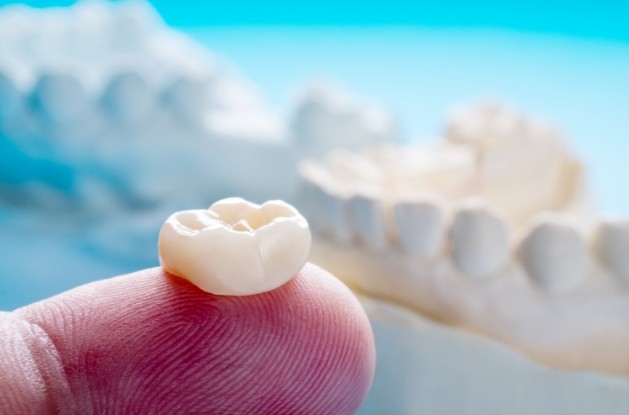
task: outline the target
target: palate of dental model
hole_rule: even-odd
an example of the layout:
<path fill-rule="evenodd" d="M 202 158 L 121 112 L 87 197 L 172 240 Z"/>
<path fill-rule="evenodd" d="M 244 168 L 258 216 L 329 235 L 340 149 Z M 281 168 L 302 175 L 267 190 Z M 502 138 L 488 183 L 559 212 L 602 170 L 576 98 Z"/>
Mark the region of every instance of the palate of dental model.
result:
<path fill-rule="evenodd" d="M 271 201 L 258 205 L 239 198 L 228 198 L 215 203 L 206 210 L 193 210 L 176 212 L 168 218 L 162 227 L 159 238 L 159 252 L 162 265 L 165 270 L 190 281 L 204 291 L 219 295 L 252 295 L 272 290 L 286 283 L 303 267 L 310 253 L 311 235 L 307 222 L 295 208 L 283 201 Z"/>
<path fill-rule="evenodd" d="M 451 237 L 454 262 L 463 273 L 474 278 L 482 278 L 494 275 L 504 268 L 510 257 L 509 231 L 503 219 L 495 212 L 481 203 L 473 202 L 468 202 L 461 207 L 455 215 L 451 231 Z"/>
<path fill-rule="evenodd" d="M 472 143 L 482 147 L 497 141 L 517 139 L 520 132 L 527 127 L 527 121 L 519 114 L 504 106 L 494 102 L 487 102 L 479 105 L 460 109 L 452 114 L 447 122 L 446 131 L 446 137 L 450 140 L 461 143 Z"/>
<path fill-rule="evenodd" d="M 576 229 L 552 217 L 544 217 L 537 220 L 530 231 L 521 242 L 519 252 L 523 265 L 533 280 L 544 289 L 551 293 L 559 294 L 571 291 L 583 280 L 586 274 L 588 263 L 588 248 Z"/>
<path fill-rule="evenodd" d="M 445 202 L 437 197 L 424 196 L 412 201 L 401 201 L 395 204 L 393 208 L 397 234 L 401 250 L 408 256 L 420 260 L 427 260 L 435 257 L 443 249 L 445 238 Z"/>
<path fill-rule="evenodd" d="M 610 271 L 624 280 L 625 284 L 629 283 L 629 220 L 613 219 L 615 220 L 605 220 L 600 222 L 595 232 L 594 243 L 597 254 L 604 264 Z"/>

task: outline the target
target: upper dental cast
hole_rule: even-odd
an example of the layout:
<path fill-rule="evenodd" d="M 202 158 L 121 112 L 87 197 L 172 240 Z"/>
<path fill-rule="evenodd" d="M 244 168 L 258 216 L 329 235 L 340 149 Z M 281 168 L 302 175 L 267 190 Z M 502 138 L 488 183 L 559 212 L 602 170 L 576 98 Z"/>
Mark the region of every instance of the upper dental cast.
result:
<path fill-rule="evenodd" d="M 3 165 L 9 171 L 0 180 L 0 201 L 47 208 L 54 199 L 60 211 L 77 210 L 93 214 L 130 205 L 170 207 L 182 199 L 194 206 L 203 206 L 233 193 L 252 200 L 294 200 L 298 187 L 295 165 L 304 155 L 321 154 L 332 148 L 356 148 L 362 145 L 397 141 L 398 134 L 393 115 L 378 106 L 357 100 L 333 86 L 307 85 L 291 105 L 290 115 L 282 116 L 272 109 L 251 81 L 242 76 L 231 63 L 185 34 L 167 26 L 148 2 L 108 2 L 103 0 L 80 2 L 68 8 L 39 9 L 16 5 L 0 8 L 0 147 L 12 149 L 6 156 L 17 162 Z M 69 168 L 74 179 L 66 180 Z"/>
<path fill-rule="evenodd" d="M 176 212 L 169 217 L 162 227 L 159 238 L 159 252 L 162 265 L 165 270 L 190 281 L 204 291 L 218 295 L 251 295 L 273 290 L 290 280 L 304 265 L 310 253 L 311 235 L 307 221 L 295 208 L 284 202 L 277 200 L 258 205 L 239 198 L 228 198 L 215 203 L 206 210 L 191 210 Z"/>

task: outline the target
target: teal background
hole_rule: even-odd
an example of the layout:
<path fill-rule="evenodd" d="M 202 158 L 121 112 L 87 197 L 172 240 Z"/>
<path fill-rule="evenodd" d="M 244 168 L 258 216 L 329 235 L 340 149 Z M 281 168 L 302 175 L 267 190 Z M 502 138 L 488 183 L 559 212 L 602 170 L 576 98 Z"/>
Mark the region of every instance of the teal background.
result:
<path fill-rule="evenodd" d="M 288 0 L 256 1 L 251 0 L 230 2 L 223 1 L 167 0 L 150 1 L 164 17 L 169 24 L 180 27 L 235 26 L 278 26 L 377 26 L 396 25 L 450 28 L 504 28 L 522 31 L 614 40 L 629 40 L 629 1 L 569 1 L 565 0 L 553 1 L 536 0 L 511 2 L 494 0 L 477 0 L 473 1 L 453 0 L 408 1 L 402 0 L 380 1 L 344 1 L 324 0 L 305 2 L 297 2 Z M 35 7 L 60 6 L 72 5 L 74 1 L 44 1 L 22 2 Z M 9 1 L 0 1 L 0 6 L 13 3 Z"/>

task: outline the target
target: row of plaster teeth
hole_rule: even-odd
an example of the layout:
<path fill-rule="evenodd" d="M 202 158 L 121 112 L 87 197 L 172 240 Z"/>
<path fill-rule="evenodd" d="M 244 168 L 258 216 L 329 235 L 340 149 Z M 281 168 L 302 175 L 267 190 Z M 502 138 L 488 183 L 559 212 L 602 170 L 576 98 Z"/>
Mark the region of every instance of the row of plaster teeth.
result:
<path fill-rule="evenodd" d="M 544 291 L 554 294 L 566 293 L 577 289 L 584 280 L 596 259 L 607 271 L 623 280 L 629 280 L 629 220 L 604 220 L 599 222 L 589 240 L 574 226 L 564 221 L 558 216 L 538 215 L 519 236 L 502 214 L 478 199 L 468 199 L 450 213 L 445 202 L 431 195 L 388 203 L 376 195 L 360 194 L 346 194 L 335 192 L 329 177 L 315 175 L 315 165 L 302 164 L 301 176 L 309 190 L 307 219 L 316 211 L 316 220 L 311 220 L 313 231 L 342 244 L 357 244 L 371 256 L 397 251 L 401 255 L 419 261 L 433 261 L 449 256 L 456 267 L 463 275 L 480 280 L 499 276 L 502 271 L 518 262 L 534 284 Z"/>
<path fill-rule="evenodd" d="M 88 112 L 92 103 L 115 122 L 124 125 L 137 123 L 148 118 L 159 104 L 187 123 L 200 119 L 204 111 L 213 106 L 220 107 L 219 99 L 213 96 L 212 83 L 209 79 L 182 76 L 160 87 L 154 85 L 141 74 L 134 71 L 123 71 L 113 76 L 99 94 L 91 94 L 87 87 L 75 76 L 69 72 L 58 72 L 42 73 L 30 89 L 21 87 L 8 73 L 0 71 L 0 120 L 18 118 L 21 111 L 31 110 L 54 123 L 72 122 Z"/>

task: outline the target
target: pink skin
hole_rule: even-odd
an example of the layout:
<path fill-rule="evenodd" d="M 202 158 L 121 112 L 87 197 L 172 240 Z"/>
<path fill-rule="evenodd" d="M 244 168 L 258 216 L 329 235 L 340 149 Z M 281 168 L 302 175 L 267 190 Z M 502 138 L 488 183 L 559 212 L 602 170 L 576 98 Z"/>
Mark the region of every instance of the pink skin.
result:
<path fill-rule="evenodd" d="M 350 414 L 355 412 L 366 395 L 374 374 L 375 350 L 369 323 L 358 302 L 348 289 L 327 272 L 311 264 L 307 264 L 294 279 L 274 291 L 247 297 L 214 296 L 201 291 L 190 283 L 156 268 L 89 284 L 9 313 L 0 314 L 0 407 L 3 413 L 136 414 Z"/>

